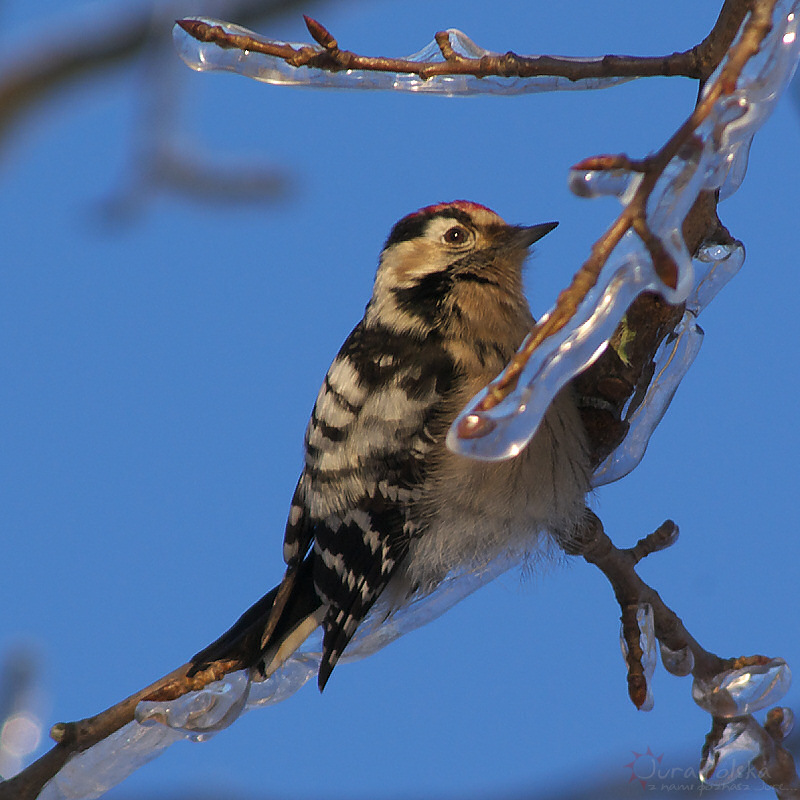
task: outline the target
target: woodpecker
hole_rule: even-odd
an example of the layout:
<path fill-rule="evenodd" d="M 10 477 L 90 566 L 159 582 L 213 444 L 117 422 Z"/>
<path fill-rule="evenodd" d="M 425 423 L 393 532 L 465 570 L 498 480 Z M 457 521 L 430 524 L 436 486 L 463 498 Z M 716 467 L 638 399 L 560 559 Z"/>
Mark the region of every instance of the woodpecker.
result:
<path fill-rule="evenodd" d="M 478 569 L 500 556 L 532 553 L 547 535 L 567 546 L 583 517 L 591 474 L 585 433 L 569 386 L 555 398 L 531 442 L 515 459 L 482 463 L 451 452 L 444 446 L 447 429 L 467 402 L 505 367 L 534 322 L 523 291 L 522 271 L 530 246 L 557 225 L 510 226 L 490 209 L 473 202 L 457 201 L 426 206 L 395 223 L 383 247 L 371 297 L 363 317 L 345 341 L 322 382 L 305 435 L 305 464 L 292 499 L 282 549 L 287 568 L 283 582 L 254 606 L 221 638 L 193 658 L 195 673 L 216 659 L 234 658 L 269 675 L 321 624 L 324 632 L 318 682 L 321 691 L 346 646 L 379 595 L 400 606 L 417 593 L 431 591 L 453 570 Z"/>

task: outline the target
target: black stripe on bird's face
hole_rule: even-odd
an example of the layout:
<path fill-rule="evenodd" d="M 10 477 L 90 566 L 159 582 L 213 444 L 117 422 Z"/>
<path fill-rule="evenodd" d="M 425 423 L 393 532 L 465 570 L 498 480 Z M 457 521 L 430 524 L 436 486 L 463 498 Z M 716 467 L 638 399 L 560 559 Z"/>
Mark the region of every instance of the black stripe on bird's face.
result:
<path fill-rule="evenodd" d="M 431 219 L 442 217 L 449 219 L 470 229 L 474 229 L 474 221 L 468 213 L 457 208 L 448 207 L 435 211 L 424 211 L 418 212 L 402 219 L 393 227 L 384 245 L 384 250 L 398 243 L 408 241 L 422 237 Z"/>
<path fill-rule="evenodd" d="M 452 268 L 427 274 L 421 277 L 410 286 L 404 287 L 395 287 L 392 291 L 400 311 L 413 317 L 417 317 L 433 329 L 439 321 L 442 314 L 442 303 L 448 292 L 452 289 L 453 283 Z"/>
<path fill-rule="evenodd" d="M 492 250 L 499 251 L 503 248 L 489 248 L 465 256 L 444 269 L 424 275 L 415 281 L 411 286 L 399 287 L 391 289 L 400 311 L 420 319 L 429 326 L 433 328 L 441 321 L 443 313 L 452 313 L 454 309 L 445 309 L 442 303 L 457 283 L 471 283 L 484 286 L 500 287 L 500 283 L 486 271 L 486 264 L 493 260 L 490 254 Z"/>

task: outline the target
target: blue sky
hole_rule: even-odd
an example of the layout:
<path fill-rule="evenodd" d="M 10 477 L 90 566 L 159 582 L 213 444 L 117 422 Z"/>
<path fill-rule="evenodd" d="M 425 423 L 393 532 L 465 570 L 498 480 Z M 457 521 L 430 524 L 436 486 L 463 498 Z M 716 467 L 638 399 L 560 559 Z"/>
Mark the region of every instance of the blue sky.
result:
<path fill-rule="evenodd" d="M 420 206 L 457 197 L 480 201 L 516 224 L 559 219 L 560 228 L 541 243 L 526 275 L 533 311 L 544 312 L 617 212 L 616 202 L 576 199 L 565 186 L 568 167 L 585 156 L 613 151 L 640 156 L 660 146 L 691 109 L 696 86 L 682 79 L 653 79 L 594 93 L 462 99 L 272 88 L 235 76 L 192 73 L 170 52 L 148 69 L 141 63 L 76 86 L 32 113 L 2 145 L 0 176 L 3 252 L 0 268 L 0 528 L 2 539 L 0 650 L 29 642 L 40 656 L 50 722 L 89 716 L 168 671 L 210 641 L 281 577 L 281 532 L 300 465 L 303 430 L 324 372 L 368 300 L 379 248 L 394 221 Z M 154 796 L 185 788 L 256 797 L 498 797 L 629 777 L 624 765 L 648 747 L 675 766 L 694 767 L 710 721 L 691 701 L 690 682 L 656 671 L 654 711 L 638 713 L 628 701 L 618 638 L 618 609 L 605 579 L 584 563 L 547 566 L 531 580 L 507 575 L 429 625 L 364 661 L 337 669 L 323 697 L 310 685 L 280 706 L 249 715 L 205 745 L 180 744 L 130 779 L 111 797 Z M 597 492 L 594 505 L 617 544 L 630 545 L 669 516 L 682 526 L 680 543 L 640 567 L 701 643 L 722 655 L 768 653 L 800 668 L 796 488 L 798 479 L 796 257 L 798 107 L 788 95 L 756 138 L 744 186 L 719 208 L 722 221 L 748 249 L 743 271 L 702 315 L 705 343 L 636 473 Z M 443 27 L 459 27 L 488 49 L 587 55 L 615 52 L 661 55 L 699 42 L 716 19 L 717 2 L 597 3 L 359 1 L 307 7 L 351 50 L 392 55 L 415 52 Z M 209 166 L 273 162 L 290 175 L 290 193 L 276 204 L 204 204 L 155 193 L 126 224 L 108 224 L 101 207 L 142 171 L 136 155 L 153 86 L 174 82 L 174 132 L 183 146 L 207 152 Z M 6 42 L 21 43 L 61 22 L 108 12 L 110 4 L 32 1 L 4 4 Z M 262 30 L 276 38 L 307 39 L 299 10 Z M 174 2 L 164 17 L 196 14 L 197 6 Z M 797 687 L 785 701 L 800 710 Z M 9 44 L 4 57 L 24 57 Z"/>

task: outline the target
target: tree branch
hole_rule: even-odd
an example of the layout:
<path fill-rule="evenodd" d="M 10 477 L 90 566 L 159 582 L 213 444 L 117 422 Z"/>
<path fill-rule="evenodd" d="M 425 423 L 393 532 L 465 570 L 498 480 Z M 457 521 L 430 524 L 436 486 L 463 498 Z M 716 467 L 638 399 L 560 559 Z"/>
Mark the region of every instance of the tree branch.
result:
<path fill-rule="evenodd" d="M 596 283 L 610 255 L 630 229 L 635 231 L 649 251 L 656 271 L 663 283 L 674 289 L 677 277 L 677 266 L 648 226 L 646 215 L 648 202 L 657 183 L 672 160 L 684 146 L 689 145 L 697 129 L 708 117 L 719 97 L 732 93 L 745 65 L 758 51 L 761 43 L 771 28 L 772 13 L 776 0 L 767 0 L 755 5 L 736 46 L 730 51 L 728 60 L 723 70 L 687 119 L 660 149 L 642 161 L 632 163 L 626 156 L 610 157 L 606 156 L 581 162 L 573 169 L 600 168 L 617 168 L 624 163 L 632 164 L 642 177 L 633 197 L 607 231 L 594 245 L 590 256 L 574 277 L 569 287 L 560 293 L 553 311 L 535 325 L 523 348 L 518 351 L 502 374 L 489 385 L 487 395 L 475 408 L 476 412 L 486 411 L 495 407 L 514 390 L 526 365 L 535 351 L 544 341 L 560 331 L 572 320 L 578 308 Z M 695 253 L 700 242 L 691 242 L 687 252 Z"/>
<path fill-rule="evenodd" d="M 627 655 L 629 697 L 639 709 L 643 707 L 648 689 L 643 664 L 645 656 L 640 643 L 640 633 L 637 617 L 638 609 L 648 605 L 653 611 L 655 639 L 674 653 L 686 651 L 691 653 L 691 673 L 696 681 L 710 681 L 724 671 L 761 665 L 771 660 L 759 655 L 724 659 L 704 649 L 689 632 L 680 618 L 664 602 L 658 593 L 640 578 L 635 569 L 638 560 L 674 544 L 677 539 L 677 526 L 669 520 L 630 549 L 617 548 L 607 535 L 599 518 L 588 510 L 581 534 L 571 544 L 569 553 L 581 556 L 605 575 L 611 585 L 620 608 L 623 635 L 628 648 Z M 723 742 L 727 725 L 743 725 L 758 747 L 758 753 L 752 762 L 761 780 L 774 789 L 779 800 L 797 800 L 800 796 L 800 784 L 792 754 L 782 746 L 784 710 L 777 708 L 771 710 L 763 727 L 750 715 L 731 717 L 712 717 L 712 727 L 703 749 L 703 761 L 707 759 L 711 750 Z M 682 676 L 689 672 L 670 670 Z"/>
<path fill-rule="evenodd" d="M 25 50 L 25 57 L 15 61 L 15 68 L 7 71 L 0 79 L 0 141 L 23 115 L 67 84 L 90 77 L 104 70 L 130 61 L 156 42 L 168 40 L 168 31 L 154 25 L 153 21 L 160 4 L 154 0 L 150 6 L 129 14 L 115 14 L 111 25 L 98 26 L 95 30 L 61 31 L 49 41 L 37 41 L 35 49 L 38 57 L 31 58 L 32 47 L 28 45 Z M 227 11 L 249 25 L 262 17 L 280 14 L 301 5 L 299 0 L 238 0 L 228 4 Z M 317 0 L 306 0 L 305 7 Z"/>
<path fill-rule="evenodd" d="M 600 520 L 594 513 L 588 512 L 582 534 L 569 550 L 570 554 L 579 555 L 602 572 L 610 582 L 623 615 L 632 607 L 647 604 L 653 609 L 656 637 L 672 651 L 678 651 L 688 647 L 694 657 L 693 676 L 705 679 L 710 678 L 732 665 L 734 659 L 724 659 L 705 650 L 688 631 L 681 620 L 663 601 L 658 593 L 641 579 L 635 569 L 638 560 L 676 542 L 677 527 L 670 521 L 665 522 L 652 534 L 639 542 L 632 549 L 621 549 L 615 546 L 606 533 Z"/>
<path fill-rule="evenodd" d="M 492 54 L 473 59 L 454 52 L 447 31 L 436 32 L 435 38 L 445 61 L 419 61 L 381 56 L 364 56 L 339 48 L 337 40 L 320 22 L 304 16 L 309 32 L 322 49 L 309 46 L 295 47 L 286 43 L 274 42 L 257 37 L 227 32 L 220 26 L 193 19 L 178 20 L 177 24 L 198 41 L 216 44 L 220 47 L 253 52 L 282 59 L 291 66 L 314 68 L 334 72 L 345 70 L 358 70 L 416 75 L 423 79 L 444 75 L 468 75 L 476 77 L 562 77 L 572 81 L 587 79 L 620 77 L 625 78 L 665 76 L 701 77 L 700 66 L 695 49 L 662 56 L 607 55 L 597 59 L 583 60 L 551 56 L 522 56 L 509 51 L 504 54 Z"/>
<path fill-rule="evenodd" d="M 749 5 L 747 0 L 725 0 L 717 22 L 703 41 L 690 50 L 659 56 L 608 55 L 595 59 L 577 59 L 552 56 L 522 56 L 510 51 L 503 54 L 488 54 L 478 58 L 467 57 L 455 51 L 447 31 L 437 32 L 434 37 L 444 61 L 419 61 L 381 56 L 365 56 L 340 48 L 337 39 L 319 22 L 308 16 L 304 17 L 309 32 L 319 47 L 294 45 L 226 31 L 223 27 L 195 19 L 178 20 L 177 24 L 195 39 L 227 49 L 237 49 L 279 58 L 294 67 L 308 67 L 327 71 L 356 70 L 416 75 L 423 79 L 444 75 L 462 75 L 478 77 L 561 77 L 573 82 L 586 79 L 680 76 L 705 80 L 729 48 Z"/>
<path fill-rule="evenodd" d="M 166 701 L 180 697 L 192 691 L 198 691 L 228 673 L 242 668 L 241 663 L 230 661 L 217 661 L 208 668 L 190 678 L 187 674 L 192 666 L 190 661 L 148 686 L 92 717 L 67 723 L 58 723 L 51 728 L 50 736 L 57 743 L 54 747 L 14 777 L 0 782 L 0 800 L 34 800 L 47 782 L 55 776 L 71 755 L 85 750 L 101 741 L 133 720 L 136 707 L 141 701 Z"/>

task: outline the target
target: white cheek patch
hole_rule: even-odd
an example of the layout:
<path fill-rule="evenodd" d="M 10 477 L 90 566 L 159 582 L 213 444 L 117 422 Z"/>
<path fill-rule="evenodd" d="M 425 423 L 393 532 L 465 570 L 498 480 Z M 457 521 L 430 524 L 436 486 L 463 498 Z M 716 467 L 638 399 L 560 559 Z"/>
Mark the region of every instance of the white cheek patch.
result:
<path fill-rule="evenodd" d="M 446 268 L 450 260 L 447 253 L 433 243 L 428 238 L 399 243 L 382 257 L 376 282 L 385 283 L 390 287 L 400 287 L 412 284 L 426 275 L 440 271 Z"/>

